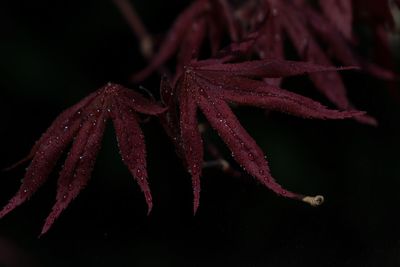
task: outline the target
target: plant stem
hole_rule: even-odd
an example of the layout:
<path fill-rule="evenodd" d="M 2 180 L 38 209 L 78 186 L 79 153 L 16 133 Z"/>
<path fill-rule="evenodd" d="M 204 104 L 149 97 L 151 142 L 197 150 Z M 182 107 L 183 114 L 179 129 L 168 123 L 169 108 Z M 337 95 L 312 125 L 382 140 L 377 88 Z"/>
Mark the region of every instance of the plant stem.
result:
<path fill-rule="evenodd" d="M 145 58 L 150 59 L 153 54 L 153 43 L 151 37 L 137 13 L 133 5 L 127 0 L 112 0 L 121 13 L 130 27 L 133 32 L 140 41 L 141 52 Z"/>

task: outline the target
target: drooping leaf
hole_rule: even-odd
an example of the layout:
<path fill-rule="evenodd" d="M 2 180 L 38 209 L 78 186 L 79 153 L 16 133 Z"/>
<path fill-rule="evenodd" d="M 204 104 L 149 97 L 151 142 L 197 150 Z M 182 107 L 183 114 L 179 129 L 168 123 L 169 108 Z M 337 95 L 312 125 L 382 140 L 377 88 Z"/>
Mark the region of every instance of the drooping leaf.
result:
<path fill-rule="evenodd" d="M 198 123 L 196 112 L 199 108 L 210 124 L 218 133 L 231 151 L 235 160 L 253 177 L 279 195 L 302 200 L 316 206 L 321 200 L 320 196 L 310 197 L 288 191 L 279 185 L 272 177 L 262 151 L 251 137 L 240 124 L 228 104 L 233 103 L 254 106 L 286 113 L 305 118 L 332 119 L 342 119 L 363 115 L 363 112 L 355 111 L 344 111 L 330 110 L 317 102 L 310 99 L 265 83 L 259 78 L 288 76 L 312 72 L 332 70 L 332 67 L 325 67 L 302 62 L 282 61 L 270 62 L 266 60 L 251 61 L 238 63 L 222 63 L 217 60 L 206 60 L 202 61 L 192 61 L 191 64 L 185 66 L 184 71 L 173 88 L 163 85 L 168 91 L 172 91 L 179 95 L 179 98 L 170 98 L 173 104 L 179 106 L 179 114 L 174 108 L 167 111 L 170 117 L 180 116 L 180 130 L 173 138 L 177 140 L 182 140 L 177 150 L 182 152 L 186 166 L 191 174 L 193 183 L 194 199 L 194 212 L 198 209 L 199 199 L 201 168 L 203 161 L 203 142 L 198 129 Z"/>
<path fill-rule="evenodd" d="M 200 178 L 202 170 L 203 149 L 203 145 L 200 133 L 198 129 L 197 114 L 197 107 L 196 103 L 197 95 L 195 88 L 181 87 L 179 98 L 180 120 L 180 126 L 182 142 L 182 146 L 188 169 L 192 177 L 192 183 L 194 198 L 194 213 L 196 212 L 199 205 L 200 191 Z"/>
<path fill-rule="evenodd" d="M 41 234 L 45 234 L 50 228 L 61 213 L 70 203 L 74 199 L 78 196 L 82 189 L 87 185 L 94 167 L 96 157 L 101 145 L 101 141 L 105 127 L 105 123 L 108 116 L 107 111 L 101 111 L 99 115 L 94 115 L 88 120 L 83 123 L 69 153 L 59 177 L 57 189 L 56 202 L 46 220 Z"/>
<path fill-rule="evenodd" d="M 42 234 L 46 233 L 61 213 L 88 183 L 94 166 L 96 157 L 101 146 L 101 141 L 107 120 L 111 119 L 114 123 L 121 153 L 123 160 L 137 181 L 145 196 L 149 212 L 152 206 L 152 199 L 147 180 L 145 143 L 143 135 L 138 124 L 136 112 L 151 115 L 158 115 L 166 111 L 165 109 L 146 99 L 141 95 L 119 85 L 109 83 L 59 115 L 39 140 L 32 150 L 32 161 L 26 172 L 20 188 L 16 194 L 0 212 L 0 217 L 2 217 L 30 198 L 46 181 L 64 150 L 72 143 L 71 148 L 61 171 L 58 181 L 56 202 L 43 227 Z"/>

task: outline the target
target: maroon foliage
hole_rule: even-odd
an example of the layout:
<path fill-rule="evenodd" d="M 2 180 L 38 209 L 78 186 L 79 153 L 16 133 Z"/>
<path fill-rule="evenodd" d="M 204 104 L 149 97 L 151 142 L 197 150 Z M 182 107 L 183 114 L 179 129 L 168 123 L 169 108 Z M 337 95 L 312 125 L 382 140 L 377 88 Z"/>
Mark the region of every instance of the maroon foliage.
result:
<path fill-rule="evenodd" d="M 177 73 L 181 71 L 183 66 L 189 62 L 192 58 L 196 58 L 203 43 L 207 36 L 210 42 L 210 47 L 213 54 L 217 52 L 220 47 L 221 40 L 227 30 L 232 41 L 238 41 L 238 34 L 231 9 L 226 0 L 195 0 L 189 7 L 184 10 L 176 20 L 166 37 L 160 48 L 147 67 L 133 77 L 133 81 L 140 81 L 144 79 L 168 60 L 179 50 L 176 71 Z"/>
<path fill-rule="evenodd" d="M 360 68 L 368 74 L 391 81 L 398 77 L 392 72 L 391 58 L 387 28 L 394 28 L 394 20 L 391 14 L 388 1 L 370 0 L 323 0 L 317 1 L 295 0 L 255 0 L 239 1 L 217 0 L 194 0 L 177 18 L 147 67 L 132 77 L 135 82 L 143 80 L 156 70 L 167 69 L 162 66 L 169 61 L 176 61 L 176 67 L 171 76 L 161 81 L 161 98 L 167 109 L 120 85 L 108 84 L 85 98 L 59 115 L 49 128 L 36 143 L 27 157 L 10 168 L 31 160 L 20 188 L 16 194 L 0 212 L 0 218 L 4 216 L 31 197 L 47 180 L 64 151 L 71 146 L 59 176 L 57 189 L 56 202 L 43 227 L 42 234 L 46 233 L 63 211 L 88 183 L 100 148 L 103 134 L 108 120 L 113 122 L 122 159 L 144 193 L 149 213 L 152 208 L 152 198 L 147 179 L 145 140 L 138 122 L 138 113 L 158 116 L 167 134 L 173 141 L 177 151 L 191 175 L 194 198 L 194 213 L 198 209 L 200 198 L 200 181 L 204 165 L 204 146 L 209 147 L 218 162 L 227 170 L 230 165 L 221 159 L 219 152 L 210 142 L 202 137 L 198 117 L 199 110 L 209 124 L 219 135 L 232 153 L 233 158 L 248 174 L 277 194 L 290 198 L 297 199 L 316 206 L 322 203 L 323 196 L 310 197 L 288 191 L 276 182 L 272 176 L 262 150 L 242 126 L 232 110 L 231 105 L 246 105 L 284 113 L 303 118 L 322 119 L 338 119 L 353 118 L 363 123 L 376 124 L 375 119 L 355 109 L 347 97 L 345 85 L 337 70 Z M 307 74 L 317 89 L 340 110 L 332 110 L 309 98 L 281 89 L 280 84 L 284 77 Z M 142 53 L 149 58 L 152 53 L 152 40 L 128 0 L 113 0 L 116 4 L 141 42 Z M 378 58 L 377 65 L 362 58 L 356 51 L 358 41 L 353 31 L 353 24 L 360 21 L 366 22 L 375 38 Z M 287 40 L 291 44 L 301 61 L 287 61 Z M 223 39 L 231 41 L 224 49 L 220 50 Z M 350 67 L 334 68 L 336 62 Z M 230 6 L 231 2 L 239 5 L 235 10 Z M 212 55 L 209 59 L 201 60 L 205 54 Z M 250 61 L 255 54 L 259 60 Z"/>
<path fill-rule="evenodd" d="M 176 142 L 191 175 L 194 195 L 194 212 L 198 209 L 200 194 L 200 182 L 203 160 L 203 141 L 198 128 L 197 112 L 199 108 L 211 125 L 217 132 L 232 152 L 233 157 L 248 173 L 264 185 L 280 195 L 305 201 L 315 206 L 321 197 L 312 198 L 290 192 L 280 186 L 272 177 L 262 151 L 251 137 L 240 124 L 230 107 L 229 103 L 254 106 L 266 109 L 278 111 L 305 118 L 332 119 L 343 119 L 363 114 L 357 111 L 341 111 L 331 110 L 310 99 L 284 90 L 259 80 L 264 77 L 273 78 L 323 71 L 335 70 L 335 68 L 319 66 L 309 63 L 285 61 L 269 61 L 263 60 L 238 63 L 222 63 L 217 60 L 205 60 L 203 61 L 195 61 L 185 67 L 184 72 L 173 89 L 169 86 L 163 85 L 164 94 L 171 97 L 171 93 L 176 94 L 175 98 L 168 97 L 168 101 L 171 106 L 164 124 Z M 179 105 L 179 115 L 174 107 Z"/>
<path fill-rule="evenodd" d="M 113 120 L 122 158 L 144 193 L 149 213 L 152 207 L 152 199 L 147 180 L 146 161 L 146 153 L 144 139 L 142 132 L 137 121 L 137 112 L 156 116 L 166 110 L 138 94 L 117 84 L 110 83 L 93 93 L 62 113 L 53 123 L 37 142 L 30 153 L 32 161 L 27 170 L 20 189 L 0 213 L 1 218 L 31 197 L 42 185 L 47 179 L 64 150 L 72 143 L 72 146 L 60 173 L 57 190 L 56 202 L 45 223 L 42 234 L 48 230 L 60 214 L 88 183 L 95 163 L 96 156 L 100 149 L 102 136 L 108 119 Z"/>
<path fill-rule="evenodd" d="M 395 75 L 389 71 L 367 62 L 359 57 L 352 46 L 352 7 L 348 1 L 319 1 L 321 7 L 328 19 L 311 7 L 308 1 L 272 0 L 264 0 L 260 5 L 246 5 L 242 8 L 252 8 L 254 12 L 246 11 L 241 13 L 257 14 L 258 24 L 254 23 L 250 30 L 255 30 L 260 34 L 255 46 L 255 50 L 262 59 L 284 59 L 287 57 L 284 50 L 286 36 L 293 45 L 299 57 L 306 61 L 312 62 L 324 65 L 332 65 L 332 60 L 336 60 L 345 65 L 360 66 L 366 71 L 383 79 L 394 79 Z M 314 73 L 310 74 L 310 78 L 318 90 L 340 109 L 354 109 L 346 95 L 346 88 L 339 74 L 334 71 L 328 74 Z M 376 120 L 368 116 L 362 116 L 355 119 L 368 124 L 376 124 Z M 280 79 L 268 80 L 269 83 L 279 85 Z M 248 17 L 242 17 L 242 20 L 248 20 Z"/>
<path fill-rule="evenodd" d="M 343 36 L 349 40 L 353 38 L 352 28 L 353 18 L 353 9 L 352 2 L 348 0 L 323 0 L 318 2 L 324 14 L 329 20 L 343 35 Z"/>

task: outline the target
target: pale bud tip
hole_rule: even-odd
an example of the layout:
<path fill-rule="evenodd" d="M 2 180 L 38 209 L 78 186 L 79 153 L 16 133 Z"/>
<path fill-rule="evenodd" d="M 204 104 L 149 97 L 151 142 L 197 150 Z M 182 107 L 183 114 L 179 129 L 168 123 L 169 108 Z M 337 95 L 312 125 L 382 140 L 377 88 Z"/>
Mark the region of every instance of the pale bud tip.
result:
<path fill-rule="evenodd" d="M 320 206 L 324 201 L 324 197 L 320 195 L 316 195 L 318 196 L 307 196 L 302 199 L 302 201 L 309 204 L 314 207 Z"/>
<path fill-rule="evenodd" d="M 198 125 L 198 129 L 200 133 L 202 133 L 206 132 L 207 128 L 207 125 L 203 124 L 205 123 L 201 123 Z"/>
<path fill-rule="evenodd" d="M 151 58 L 153 54 L 153 42 L 151 37 L 147 35 L 141 40 L 141 42 L 140 47 L 141 45 L 141 51 L 143 55 L 147 58 Z"/>
<path fill-rule="evenodd" d="M 230 165 L 227 161 L 223 159 L 219 159 L 219 161 L 221 165 L 222 170 L 226 172 L 227 171 L 230 169 Z"/>

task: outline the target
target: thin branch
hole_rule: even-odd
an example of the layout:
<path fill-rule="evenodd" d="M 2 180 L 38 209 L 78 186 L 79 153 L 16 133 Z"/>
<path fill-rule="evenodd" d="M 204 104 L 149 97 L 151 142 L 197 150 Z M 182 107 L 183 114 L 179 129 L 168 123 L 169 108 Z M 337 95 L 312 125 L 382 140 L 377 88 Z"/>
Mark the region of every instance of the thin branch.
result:
<path fill-rule="evenodd" d="M 145 27 L 137 13 L 133 5 L 127 0 L 112 0 L 121 13 L 130 27 L 133 32 L 140 41 L 141 51 L 144 57 L 148 59 L 153 55 L 153 42 L 151 36 L 147 31 Z"/>

